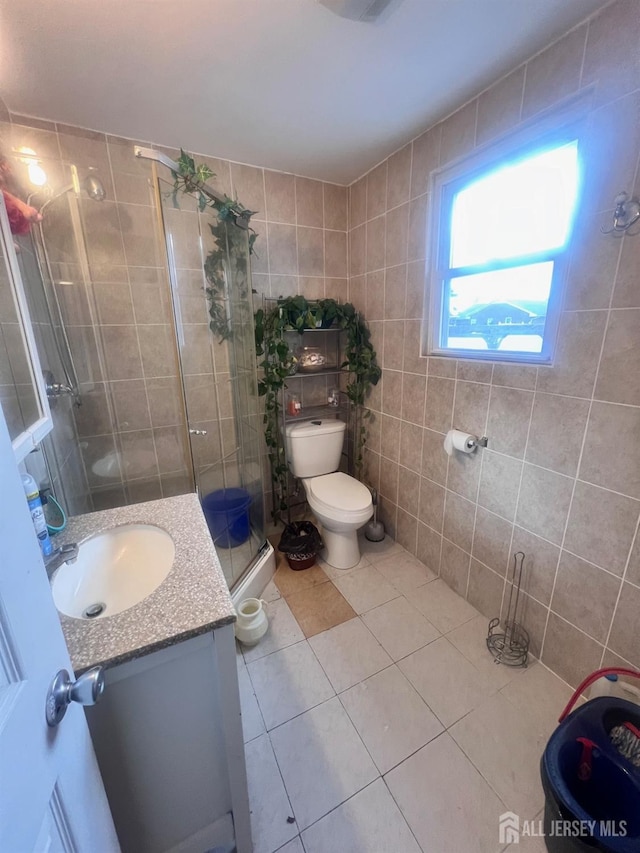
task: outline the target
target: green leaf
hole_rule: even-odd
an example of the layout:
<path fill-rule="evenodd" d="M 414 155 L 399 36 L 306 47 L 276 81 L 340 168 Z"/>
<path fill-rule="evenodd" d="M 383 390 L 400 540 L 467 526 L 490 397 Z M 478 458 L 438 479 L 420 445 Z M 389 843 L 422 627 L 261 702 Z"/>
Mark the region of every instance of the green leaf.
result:
<path fill-rule="evenodd" d="M 205 164 L 199 164 L 196 169 L 196 175 L 199 182 L 205 183 L 211 178 L 215 177 L 215 173 L 211 170 L 209 166 Z"/>

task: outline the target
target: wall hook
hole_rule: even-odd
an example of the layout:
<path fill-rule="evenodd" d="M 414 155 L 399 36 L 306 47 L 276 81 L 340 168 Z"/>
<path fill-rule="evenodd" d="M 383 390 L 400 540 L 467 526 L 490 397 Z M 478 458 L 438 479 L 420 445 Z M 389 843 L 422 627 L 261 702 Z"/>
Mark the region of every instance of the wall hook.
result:
<path fill-rule="evenodd" d="M 615 207 L 613 215 L 613 224 L 611 228 L 607 229 L 600 227 L 603 234 L 619 233 L 626 232 L 640 219 L 640 201 L 636 198 L 630 198 L 626 192 L 620 192 L 615 199 Z"/>

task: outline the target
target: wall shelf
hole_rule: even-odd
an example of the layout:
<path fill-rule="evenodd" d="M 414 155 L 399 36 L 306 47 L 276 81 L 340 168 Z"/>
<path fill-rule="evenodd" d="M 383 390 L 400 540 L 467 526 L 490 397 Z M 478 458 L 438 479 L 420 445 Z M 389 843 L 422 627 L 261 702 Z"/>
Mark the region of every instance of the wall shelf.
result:
<path fill-rule="evenodd" d="M 295 374 L 291 374 L 289 378 L 308 378 L 322 376 L 338 375 L 344 372 L 340 367 L 333 365 L 335 366 L 328 366 L 320 370 L 312 371 L 308 371 L 298 370 Z"/>
<path fill-rule="evenodd" d="M 318 370 L 306 372 L 302 370 L 288 376 L 286 382 L 291 384 L 280 391 L 281 412 L 280 425 L 283 434 L 286 427 L 291 424 L 308 422 L 314 420 L 340 419 L 346 423 L 345 439 L 342 454 L 346 459 L 349 468 L 351 443 L 348 439 L 351 429 L 352 408 L 349 399 L 343 391 L 339 391 L 339 406 L 331 406 L 325 403 L 304 406 L 298 415 L 290 415 L 287 411 L 287 397 L 292 393 L 291 386 L 297 380 L 309 380 L 313 378 L 337 377 L 348 372 L 339 366 L 345 360 L 341 347 L 343 330 L 334 322 L 329 328 L 307 328 L 301 333 L 294 328 L 285 330 L 284 335 L 291 353 L 295 354 L 299 347 L 305 347 L 305 338 L 310 346 L 319 347 L 329 363 Z M 299 503 L 289 501 L 293 496 L 300 493 L 289 478 L 287 497 L 289 509 L 288 518 L 291 522 L 291 509 Z M 263 303 L 266 311 L 271 309 L 280 301 L 272 297 L 264 297 Z M 284 442 L 285 461 L 288 463 L 286 442 Z M 334 380 L 335 386 L 340 385 L 339 381 Z M 305 386 L 297 386 L 298 392 Z M 327 391 L 332 383 L 327 382 Z M 317 393 L 312 394 L 317 400 Z M 304 390 L 301 395 L 304 400 Z"/>
<path fill-rule="evenodd" d="M 320 405 L 312 406 L 305 406 L 302 410 L 299 415 L 289 415 L 285 410 L 284 417 L 286 424 L 308 421 L 316 419 L 334 419 L 342 415 L 342 419 L 346 421 L 348 414 L 348 407 L 346 399 L 341 401 L 339 406 Z"/>

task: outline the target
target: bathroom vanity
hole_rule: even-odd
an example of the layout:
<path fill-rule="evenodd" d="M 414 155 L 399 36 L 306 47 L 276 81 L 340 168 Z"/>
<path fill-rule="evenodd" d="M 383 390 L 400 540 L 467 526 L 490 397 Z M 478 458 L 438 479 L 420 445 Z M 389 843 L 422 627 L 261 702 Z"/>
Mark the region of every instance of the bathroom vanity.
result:
<path fill-rule="evenodd" d="M 123 853 L 201 853 L 218 845 L 244 853 L 252 851 L 234 636 L 235 610 L 196 494 L 187 495 L 83 515 L 71 520 L 63 539 L 55 544 L 80 543 L 100 533 L 127 525 L 154 526 L 169 533 L 176 551 L 171 569 L 157 588 L 137 604 L 109 617 L 109 600 L 103 615 L 93 618 L 72 618 L 61 613 L 61 620 L 76 676 L 96 665 L 105 666 L 106 688 L 100 702 L 86 711 L 87 720 Z"/>

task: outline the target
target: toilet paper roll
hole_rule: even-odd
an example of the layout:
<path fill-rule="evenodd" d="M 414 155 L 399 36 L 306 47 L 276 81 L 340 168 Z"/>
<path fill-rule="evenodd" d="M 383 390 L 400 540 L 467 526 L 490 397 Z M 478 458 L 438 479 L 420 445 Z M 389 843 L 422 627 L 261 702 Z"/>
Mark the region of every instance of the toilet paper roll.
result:
<path fill-rule="evenodd" d="M 477 436 L 454 429 L 449 431 L 445 437 L 444 442 L 444 446 L 445 450 L 449 456 L 453 456 L 453 451 L 457 450 L 464 453 L 472 453 L 476 448 Z"/>

